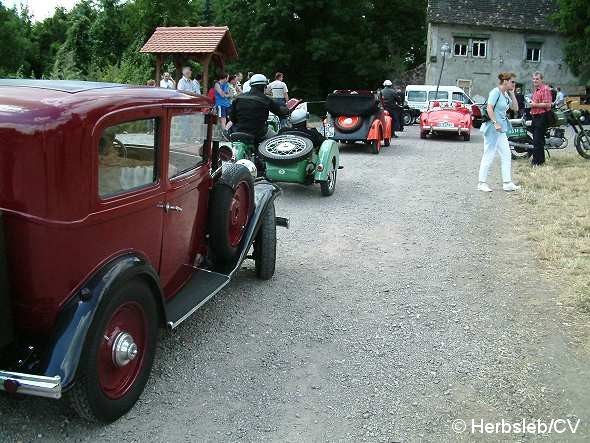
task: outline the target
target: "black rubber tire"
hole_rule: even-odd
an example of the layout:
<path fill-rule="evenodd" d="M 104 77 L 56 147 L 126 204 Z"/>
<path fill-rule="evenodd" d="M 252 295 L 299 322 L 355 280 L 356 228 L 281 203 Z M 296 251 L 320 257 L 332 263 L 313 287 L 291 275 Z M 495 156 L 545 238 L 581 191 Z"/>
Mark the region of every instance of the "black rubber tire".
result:
<path fill-rule="evenodd" d="M 413 118 L 411 115 L 411 114 L 404 112 L 402 117 L 403 125 L 406 126 L 410 126 L 412 123 Z"/>
<path fill-rule="evenodd" d="M 308 138 L 291 134 L 281 134 L 267 139 L 261 143 L 258 149 L 260 156 L 269 161 L 280 164 L 287 164 L 296 162 L 308 156 L 313 151 L 314 147 L 312 140 Z M 292 138 L 299 143 L 304 143 L 304 148 L 295 154 L 283 155 L 279 155 L 268 151 L 268 146 L 277 142 L 275 141 L 280 138 Z"/>
<path fill-rule="evenodd" d="M 149 378 L 155 354 L 157 344 L 159 319 L 157 302 L 153 293 L 148 284 L 140 279 L 133 279 L 118 286 L 108 294 L 99 306 L 87 335 L 72 389 L 67 393 L 67 397 L 74 410 L 83 418 L 92 422 L 107 423 L 117 420 L 132 408 L 142 393 Z M 120 305 L 131 301 L 139 303 L 144 310 L 147 323 L 147 350 L 144 349 L 143 365 L 135 383 L 125 395 L 119 399 L 115 400 L 107 398 L 101 390 L 98 376 L 97 363 L 97 353 L 103 339 L 104 331 L 111 316 Z"/>
<path fill-rule="evenodd" d="M 333 174 L 333 180 L 328 180 L 320 182 L 320 187 L 322 196 L 330 196 L 334 194 L 336 186 L 337 180 L 337 173 L 338 169 L 335 163 L 335 158 L 333 158 L 330 164 L 331 166 L 331 171 Z"/>
<path fill-rule="evenodd" d="M 420 131 L 420 138 L 422 139 L 426 139 L 427 137 L 427 133 L 424 131 Z"/>
<path fill-rule="evenodd" d="M 470 133 L 464 133 L 463 136 L 463 140 L 466 141 L 470 141 Z"/>
<path fill-rule="evenodd" d="M 580 156 L 586 159 L 590 159 L 590 132 L 586 130 L 582 130 L 581 132 L 577 134 L 574 140 L 575 147 Z M 588 149 L 584 149 L 584 145 L 588 147 Z"/>
<path fill-rule="evenodd" d="M 381 147 L 381 140 L 377 139 L 375 140 L 373 140 L 369 141 L 370 152 L 375 155 L 377 155 L 380 153 Z"/>
<path fill-rule="evenodd" d="M 262 223 L 258 233 L 254 242 L 254 255 L 256 275 L 259 279 L 268 280 L 274 275 L 276 263 L 276 219 L 274 202 L 271 202 L 267 208 L 262 218 Z"/>
<path fill-rule="evenodd" d="M 234 246 L 231 245 L 229 235 L 230 211 L 233 198 L 235 191 L 240 183 L 245 182 L 249 186 L 251 203 L 247 221 L 249 221 L 254 209 L 254 181 L 252 176 L 249 171 L 245 166 L 237 164 L 229 164 L 224 170 L 222 175 L 215 184 L 210 194 L 208 221 L 209 243 L 213 260 L 218 263 L 229 263 L 236 259 L 240 251 L 241 244 Z"/>

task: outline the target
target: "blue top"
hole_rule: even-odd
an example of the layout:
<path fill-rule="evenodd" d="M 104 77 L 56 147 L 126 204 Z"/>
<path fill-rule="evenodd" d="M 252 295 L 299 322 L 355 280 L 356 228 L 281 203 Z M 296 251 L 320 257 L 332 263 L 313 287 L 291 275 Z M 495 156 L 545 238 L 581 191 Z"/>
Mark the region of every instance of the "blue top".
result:
<path fill-rule="evenodd" d="M 507 111 L 513 102 L 507 94 L 502 94 L 498 87 L 496 87 L 490 91 L 486 105 L 489 104 L 494 108 L 494 113 L 496 117 L 496 120 L 502 128 L 501 132 L 505 133 L 511 129 L 512 127 L 507 116 Z M 499 133 L 495 128 L 491 120 L 483 123 L 480 130 L 485 138 L 491 138 L 496 139 Z M 495 140 L 489 140 L 492 142 Z"/>
<path fill-rule="evenodd" d="M 230 107 L 231 103 L 231 101 L 229 97 L 223 97 L 218 93 L 216 87 L 215 90 L 215 105 L 217 106 L 226 107 Z M 218 82 L 217 81 L 216 85 L 218 84 L 224 93 L 228 93 L 229 91 L 229 84 L 230 83 L 226 82 L 222 84 Z"/>

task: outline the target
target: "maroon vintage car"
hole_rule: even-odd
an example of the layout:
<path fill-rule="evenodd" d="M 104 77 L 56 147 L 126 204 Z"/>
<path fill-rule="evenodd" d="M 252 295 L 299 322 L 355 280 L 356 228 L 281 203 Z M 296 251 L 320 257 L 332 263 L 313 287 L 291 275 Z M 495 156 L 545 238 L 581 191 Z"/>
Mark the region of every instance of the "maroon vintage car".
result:
<path fill-rule="evenodd" d="M 211 102 L 206 98 L 164 89 L 81 82 L 18 80 L 0 80 L 0 390 L 60 399 L 63 392 L 83 418 L 104 422 L 115 420 L 129 410 L 141 394 L 149 376 L 155 352 L 159 325 L 174 329 L 227 284 L 247 257 L 254 257 L 257 276 L 266 280 L 275 273 L 276 224 L 287 226 L 287 219 L 275 217 L 274 200 L 281 190 L 264 180 L 254 180 L 250 168 L 221 161 L 232 157 L 231 150 L 213 141 L 214 116 L 210 116 Z"/>

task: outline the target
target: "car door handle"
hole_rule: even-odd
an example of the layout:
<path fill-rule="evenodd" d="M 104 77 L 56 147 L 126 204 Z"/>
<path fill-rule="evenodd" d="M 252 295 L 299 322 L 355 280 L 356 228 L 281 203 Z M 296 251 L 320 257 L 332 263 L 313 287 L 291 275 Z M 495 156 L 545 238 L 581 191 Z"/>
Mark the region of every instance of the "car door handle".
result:
<path fill-rule="evenodd" d="M 175 211 L 178 212 L 182 212 L 183 210 L 183 208 L 178 206 L 171 205 L 168 203 L 164 203 L 166 204 L 157 204 L 157 207 L 160 208 L 164 209 L 165 212 Z"/>

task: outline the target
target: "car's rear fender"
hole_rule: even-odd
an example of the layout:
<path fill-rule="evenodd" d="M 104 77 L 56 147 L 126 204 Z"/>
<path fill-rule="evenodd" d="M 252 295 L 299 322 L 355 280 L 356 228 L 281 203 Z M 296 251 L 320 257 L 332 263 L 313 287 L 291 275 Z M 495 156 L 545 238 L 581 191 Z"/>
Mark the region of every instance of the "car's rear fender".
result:
<path fill-rule="evenodd" d="M 383 139 L 384 135 L 383 127 L 382 123 L 379 119 L 375 119 L 372 123 L 370 129 L 368 133 L 367 138 L 368 141 L 375 140 Z"/>
<path fill-rule="evenodd" d="M 47 376 L 60 376 L 63 389 L 68 389 L 73 382 L 85 341 L 96 312 L 102 300 L 112 289 L 120 284 L 133 278 L 143 278 L 150 285 L 161 309 L 163 309 L 163 297 L 157 273 L 145 259 L 137 254 L 130 252 L 110 260 L 104 265 L 87 280 L 64 307 L 58 317 L 57 322 L 44 354 L 41 366 L 41 372 Z"/>
<path fill-rule="evenodd" d="M 326 181 L 328 176 L 329 171 L 331 167 L 331 163 L 333 160 L 336 168 L 340 167 L 339 158 L 339 152 L 338 143 L 333 140 L 328 139 L 324 141 L 320 147 L 318 155 L 318 165 L 323 165 L 322 171 L 318 171 L 317 166 L 314 176 L 315 181 Z"/>

